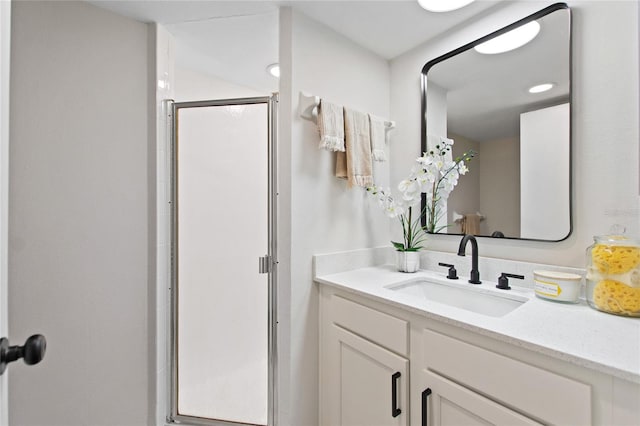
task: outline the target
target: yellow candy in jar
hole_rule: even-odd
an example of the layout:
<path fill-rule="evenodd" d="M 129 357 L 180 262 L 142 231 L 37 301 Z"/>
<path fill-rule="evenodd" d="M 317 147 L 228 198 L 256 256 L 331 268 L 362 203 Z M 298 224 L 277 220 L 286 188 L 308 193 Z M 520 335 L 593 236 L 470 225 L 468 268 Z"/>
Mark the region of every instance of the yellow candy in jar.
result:
<path fill-rule="evenodd" d="M 602 244 L 597 244 L 593 247 L 592 254 L 592 260 L 593 264 L 601 273 L 616 274 L 626 273 L 640 265 L 640 248 L 633 246 Z"/>
<path fill-rule="evenodd" d="M 613 313 L 631 315 L 637 315 L 640 311 L 640 288 L 628 286 L 621 282 L 609 279 L 605 279 L 600 281 L 593 290 L 593 300 L 595 304 L 599 309 Z"/>

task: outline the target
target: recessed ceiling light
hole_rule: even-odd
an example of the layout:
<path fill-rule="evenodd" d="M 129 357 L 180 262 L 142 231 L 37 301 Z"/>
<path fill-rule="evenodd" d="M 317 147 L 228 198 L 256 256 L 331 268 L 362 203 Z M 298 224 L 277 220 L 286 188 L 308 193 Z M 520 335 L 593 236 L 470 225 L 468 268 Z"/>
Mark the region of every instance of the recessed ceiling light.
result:
<path fill-rule="evenodd" d="M 463 7 L 471 3 L 476 0 L 417 0 L 420 6 L 429 11 L 434 12 L 446 12 L 458 9 Z"/>
<path fill-rule="evenodd" d="M 554 87 L 554 83 L 546 83 L 542 84 L 539 84 L 528 89 L 529 93 L 541 93 L 549 90 Z"/>
<path fill-rule="evenodd" d="M 280 68 L 278 63 L 273 63 L 275 64 L 270 64 L 267 68 L 267 72 L 274 77 L 279 78 L 280 76 Z"/>
<path fill-rule="evenodd" d="M 540 24 L 536 21 L 532 21 L 528 23 L 476 46 L 474 49 L 478 52 L 484 54 L 496 54 L 506 52 L 520 47 L 528 43 L 536 37 L 540 30 Z"/>

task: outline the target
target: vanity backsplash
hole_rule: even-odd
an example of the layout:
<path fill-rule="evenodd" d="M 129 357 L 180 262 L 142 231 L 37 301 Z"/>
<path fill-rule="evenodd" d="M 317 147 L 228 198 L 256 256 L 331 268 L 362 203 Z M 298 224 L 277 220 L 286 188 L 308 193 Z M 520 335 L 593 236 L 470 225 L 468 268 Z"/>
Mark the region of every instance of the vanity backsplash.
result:
<path fill-rule="evenodd" d="M 314 276 L 319 276 L 349 271 L 354 269 L 395 263 L 395 250 L 391 247 L 378 247 L 374 248 L 315 255 L 314 260 Z M 503 273 L 511 273 L 525 276 L 525 280 L 510 280 L 510 285 L 534 289 L 534 270 L 554 271 L 575 274 L 585 277 L 585 269 L 501 259 L 479 256 L 479 262 L 480 280 L 490 282 L 497 282 L 499 276 Z M 426 270 L 447 272 L 447 268 L 438 265 L 438 263 L 454 264 L 460 277 L 468 277 L 471 269 L 471 256 L 461 257 L 454 253 L 426 250 L 421 253 L 421 268 Z M 584 296 L 583 290 L 580 297 Z"/>

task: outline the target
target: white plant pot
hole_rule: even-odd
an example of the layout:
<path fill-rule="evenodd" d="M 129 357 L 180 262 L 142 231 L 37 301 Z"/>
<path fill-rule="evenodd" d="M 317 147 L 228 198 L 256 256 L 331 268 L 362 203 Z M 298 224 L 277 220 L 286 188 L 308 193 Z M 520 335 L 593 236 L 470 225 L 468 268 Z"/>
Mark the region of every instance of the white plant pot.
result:
<path fill-rule="evenodd" d="M 420 253 L 416 251 L 396 251 L 396 264 L 398 271 L 403 272 L 412 273 L 417 271 L 420 267 Z"/>

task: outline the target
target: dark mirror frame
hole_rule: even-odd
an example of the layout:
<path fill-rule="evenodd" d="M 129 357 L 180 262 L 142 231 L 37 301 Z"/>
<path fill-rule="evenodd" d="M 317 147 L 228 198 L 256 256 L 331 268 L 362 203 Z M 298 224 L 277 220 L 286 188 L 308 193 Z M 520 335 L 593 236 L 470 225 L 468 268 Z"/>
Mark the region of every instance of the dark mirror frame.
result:
<path fill-rule="evenodd" d="M 543 17 L 558 10 L 567 10 L 569 14 L 569 56 L 568 60 L 569 68 L 569 103 L 573 106 L 573 86 L 572 59 L 573 55 L 572 30 L 572 19 L 571 10 L 566 3 L 555 3 L 522 19 L 440 56 L 426 63 L 421 72 L 421 153 L 427 151 L 427 74 L 430 68 L 439 63 L 471 49 L 478 45 L 532 21 Z M 569 130 L 569 195 L 569 231 L 565 237 L 557 240 L 547 240 L 530 238 L 508 237 L 498 237 L 503 239 L 529 241 L 552 242 L 559 242 L 567 239 L 573 233 L 573 168 L 572 164 L 573 150 L 573 119 L 570 117 Z M 422 193 L 421 212 L 426 211 L 426 195 Z M 432 235 L 448 235 L 461 236 L 461 233 L 433 233 Z M 426 225 L 426 216 L 422 213 L 421 222 L 423 229 Z M 497 238 L 487 235 L 479 235 L 475 237 L 492 238 Z"/>

